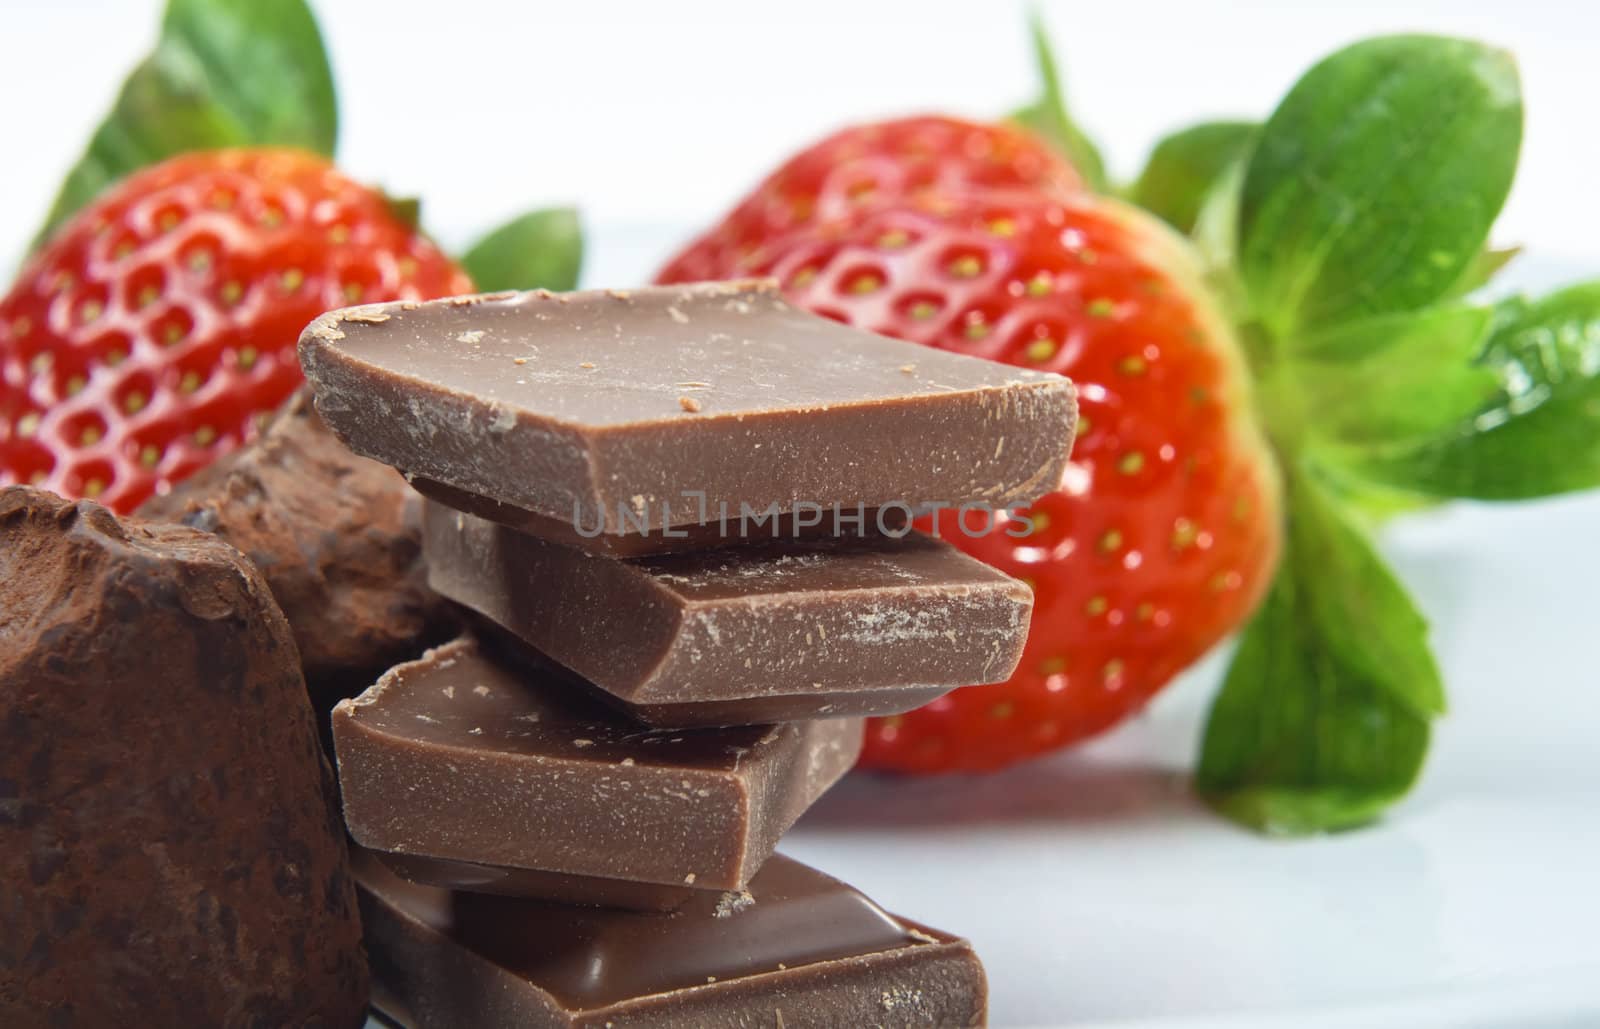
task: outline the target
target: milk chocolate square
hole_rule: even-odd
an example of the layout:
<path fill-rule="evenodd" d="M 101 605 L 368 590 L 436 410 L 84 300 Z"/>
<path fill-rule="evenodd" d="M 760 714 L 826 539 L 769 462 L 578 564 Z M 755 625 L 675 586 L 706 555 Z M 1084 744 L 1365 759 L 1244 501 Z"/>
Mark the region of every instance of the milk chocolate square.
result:
<path fill-rule="evenodd" d="M 404 1026 L 474 1029 L 514 1025 L 523 1029 L 730 1029 L 834 1029 L 875 1026 L 956 1029 L 984 1024 L 987 991 L 983 968 L 967 941 L 889 914 L 861 893 L 798 862 L 775 854 L 744 891 L 703 895 L 671 914 L 608 910 L 444 891 L 403 882 L 362 855 L 357 863 L 367 947 L 372 960 L 375 1006 Z"/>
<path fill-rule="evenodd" d="M 333 711 L 333 727 L 347 824 L 356 841 L 378 850 L 493 866 L 698 889 L 738 889 L 747 883 L 794 820 L 853 764 L 862 741 L 862 725 L 849 719 L 704 730 L 652 730 L 579 693 L 567 682 L 493 659 L 464 637 L 392 670 L 358 698 L 342 701 Z"/>
<path fill-rule="evenodd" d="M 1013 672 L 1026 640 L 1033 599 L 1027 586 L 960 552 L 949 543 L 915 533 L 899 538 L 798 540 L 625 560 L 596 555 L 539 539 L 429 501 L 424 516 L 424 553 L 431 587 L 474 610 L 606 692 L 641 720 L 659 725 L 715 725 L 898 713 L 922 705 L 958 686 L 1003 681 Z"/>
<path fill-rule="evenodd" d="M 415 476 L 537 516 L 506 519 L 537 532 L 540 519 L 579 546 L 573 532 L 639 537 L 633 551 L 681 547 L 667 531 L 716 522 L 721 514 L 800 512 L 806 505 L 880 508 L 973 502 L 999 508 L 1026 503 L 1057 487 L 1066 464 L 1076 418 L 1075 391 L 1066 379 L 866 333 L 788 306 L 771 283 L 746 282 L 571 293 L 509 293 L 367 306 L 329 313 L 311 324 L 300 339 L 300 358 L 323 418 L 350 448 Z"/>

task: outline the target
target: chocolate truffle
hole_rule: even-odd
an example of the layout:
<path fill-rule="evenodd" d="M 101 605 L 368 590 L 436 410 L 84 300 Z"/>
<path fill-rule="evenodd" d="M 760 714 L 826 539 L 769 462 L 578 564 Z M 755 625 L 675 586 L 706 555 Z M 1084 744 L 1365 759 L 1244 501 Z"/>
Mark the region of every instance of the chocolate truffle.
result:
<path fill-rule="evenodd" d="M 329 768 L 321 756 L 291 631 L 259 574 L 243 556 L 215 536 L 184 527 L 120 521 L 95 503 L 73 503 L 30 487 L 11 487 L 0 492 L 0 855 L 0 1026 L 357 1026 L 362 1021 L 368 985 L 353 885 Z"/>
<path fill-rule="evenodd" d="M 454 623 L 449 606 L 426 585 L 420 562 L 419 497 L 395 470 L 350 452 L 325 428 L 304 391 L 290 400 L 254 443 L 178 485 L 171 494 L 148 501 L 138 513 L 144 518 L 181 523 L 216 534 L 249 557 L 262 574 L 293 629 L 307 681 L 317 694 L 363 688 L 385 669 L 449 635 Z"/>

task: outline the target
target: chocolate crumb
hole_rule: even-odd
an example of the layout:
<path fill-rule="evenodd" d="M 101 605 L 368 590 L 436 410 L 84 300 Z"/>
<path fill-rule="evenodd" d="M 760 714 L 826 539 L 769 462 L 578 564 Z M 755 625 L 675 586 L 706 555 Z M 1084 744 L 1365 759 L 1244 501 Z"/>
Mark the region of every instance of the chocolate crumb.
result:
<path fill-rule="evenodd" d="M 719 898 L 713 913 L 714 918 L 722 919 L 730 917 L 750 907 L 755 904 L 755 898 L 748 888 L 743 890 L 723 892 Z"/>
<path fill-rule="evenodd" d="M 377 308 L 367 307 L 357 307 L 345 311 L 341 317 L 341 321 L 374 324 L 381 324 L 390 320 L 390 315 Z"/>

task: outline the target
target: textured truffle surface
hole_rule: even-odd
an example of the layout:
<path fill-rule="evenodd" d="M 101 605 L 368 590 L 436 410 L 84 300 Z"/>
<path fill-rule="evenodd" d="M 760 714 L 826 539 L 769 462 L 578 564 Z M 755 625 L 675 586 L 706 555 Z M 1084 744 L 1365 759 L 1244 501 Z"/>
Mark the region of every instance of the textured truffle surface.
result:
<path fill-rule="evenodd" d="M 359 1026 L 368 990 L 355 897 L 330 771 L 320 752 L 290 628 L 252 564 L 219 538 L 187 528 L 120 521 L 97 505 L 17 486 L 0 493 L 0 845 L 0 1026 Z"/>
<path fill-rule="evenodd" d="M 428 588 L 420 564 L 420 498 L 394 469 L 352 454 L 325 428 L 304 391 L 292 398 L 255 443 L 182 483 L 169 496 L 153 498 L 139 512 L 142 517 L 182 523 L 215 534 L 243 552 L 258 567 L 293 629 L 307 680 L 315 695 L 360 691 L 387 668 L 446 638 L 456 626 L 448 604 Z"/>

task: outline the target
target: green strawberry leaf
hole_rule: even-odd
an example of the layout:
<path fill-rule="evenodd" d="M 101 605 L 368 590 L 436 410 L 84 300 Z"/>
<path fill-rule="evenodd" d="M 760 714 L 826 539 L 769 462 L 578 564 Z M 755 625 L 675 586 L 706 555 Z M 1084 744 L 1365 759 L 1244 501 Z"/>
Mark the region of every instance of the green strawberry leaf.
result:
<path fill-rule="evenodd" d="M 1358 364 L 1387 355 L 1396 359 L 1443 361 L 1475 361 L 1485 347 L 1494 308 L 1456 303 L 1438 306 L 1421 311 L 1384 314 L 1338 325 L 1319 333 L 1308 334 L 1291 357 L 1292 363 L 1321 364 Z M 1418 344 L 1432 340 L 1436 345 L 1418 350 Z"/>
<path fill-rule="evenodd" d="M 1240 206 L 1239 259 L 1254 316 L 1279 340 L 1293 340 L 1300 332 L 1370 315 L 1418 309 L 1447 295 L 1477 257 L 1510 189 L 1520 144 L 1523 112 L 1517 70 L 1510 55 L 1475 42 L 1423 36 L 1392 36 L 1356 43 L 1321 61 L 1298 81 L 1263 127 L 1245 176 Z"/>
<path fill-rule="evenodd" d="M 1380 315 L 1342 325 L 1307 342 L 1285 369 L 1294 381 L 1286 387 L 1296 389 L 1307 435 L 1347 443 L 1390 443 L 1429 435 L 1475 414 L 1492 401 L 1499 387 L 1499 376 L 1477 361 L 1484 347 L 1494 309 L 1457 304 L 1414 312 Z"/>
<path fill-rule="evenodd" d="M 1346 468 L 1380 485 L 1433 497 L 1493 500 L 1520 500 L 1600 487 L 1600 280 L 1596 281 L 1572 286 L 1537 300 L 1513 298 L 1502 303 L 1481 361 L 1498 376 L 1500 387 L 1492 402 L 1427 438 L 1401 445 L 1373 448 L 1341 456 Z"/>
<path fill-rule="evenodd" d="M 337 109 L 332 76 L 316 21 L 304 0 L 169 0 L 156 47 L 128 76 L 111 110 L 91 137 L 87 150 L 69 173 L 31 247 L 36 249 L 54 228 L 115 181 L 138 169 L 186 151 L 245 145 L 285 145 L 331 155 L 337 135 Z"/>
<path fill-rule="evenodd" d="M 1105 191 L 1108 182 L 1104 163 L 1098 149 L 1071 117 L 1067 107 L 1058 65 L 1046 29 L 1037 10 L 1029 11 L 1029 31 L 1041 84 L 1041 94 L 1035 101 L 1012 113 L 1011 118 L 1041 136 L 1068 159 L 1089 186 L 1097 191 Z"/>
<path fill-rule="evenodd" d="M 1285 555 L 1265 602 L 1246 629 L 1205 729 L 1196 784 L 1201 795 L 1221 813 L 1252 828 L 1275 834 L 1303 834 L 1352 828 L 1372 820 L 1410 789 L 1420 772 L 1429 741 L 1431 719 L 1444 711 L 1444 695 L 1439 673 L 1426 641 L 1426 622 L 1361 530 L 1341 510 L 1313 469 L 1302 466 L 1289 475 L 1290 516 Z"/>
<path fill-rule="evenodd" d="M 1346 514 L 1370 532 L 1376 532 L 1397 517 L 1435 508 L 1445 502 L 1437 498 L 1425 497 L 1413 492 L 1396 490 L 1370 481 L 1333 463 L 1322 450 L 1313 452 L 1325 471 L 1329 491 L 1337 496 Z"/>
<path fill-rule="evenodd" d="M 384 194 L 388 208 L 392 216 L 413 230 L 420 229 L 422 201 L 420 197 L 413 196 L 397 197 L 388 194 Z"/>
<path fill-rule="evenodd" d="M 1237 121 L 1219 121 L 1198 124 L 1167 136 L 1156 144 L 1141 174 L 1130 189 L 1129 199 L 1162 218 L 1182 232 L 1191 234 L 1206 200 L 1226 178 L 1230 169 L 1248 156 L 1260 126 L 1253 123 Z"/>
<path fill-rule="evenodd" d="M 1522 246 L 1513 246 L 1502 248 L 1487 247 L 1480 251 L 1448 293 L 1448 297 L 1462 297 L 1471 295 L 1489 284 L 1502 269 L 1522 253 Z"/>
<path fill-rule="evenodd" d="M 568 291 L 577 285 L 583 256 L 583 235 L 578 213 L 572 208 L 554 208 L 525 214 L 494 230 L 472 246 L 460 260 L 478 289 L 485 291 L 543 288 Z"/>
<path fill-rule="evenodd" d="M 1240 193 L 1246 165 L 1242 160 L 1227 166 L 1202 200 L 1190 233 L 1207 272 L 1207 277 L 1225 300 L 1231 320 L 1243 330 L 1253 331 L 1256 327 L 1245 322 L 1247 299 L 1237 268 L 1237 230 Z"/>

